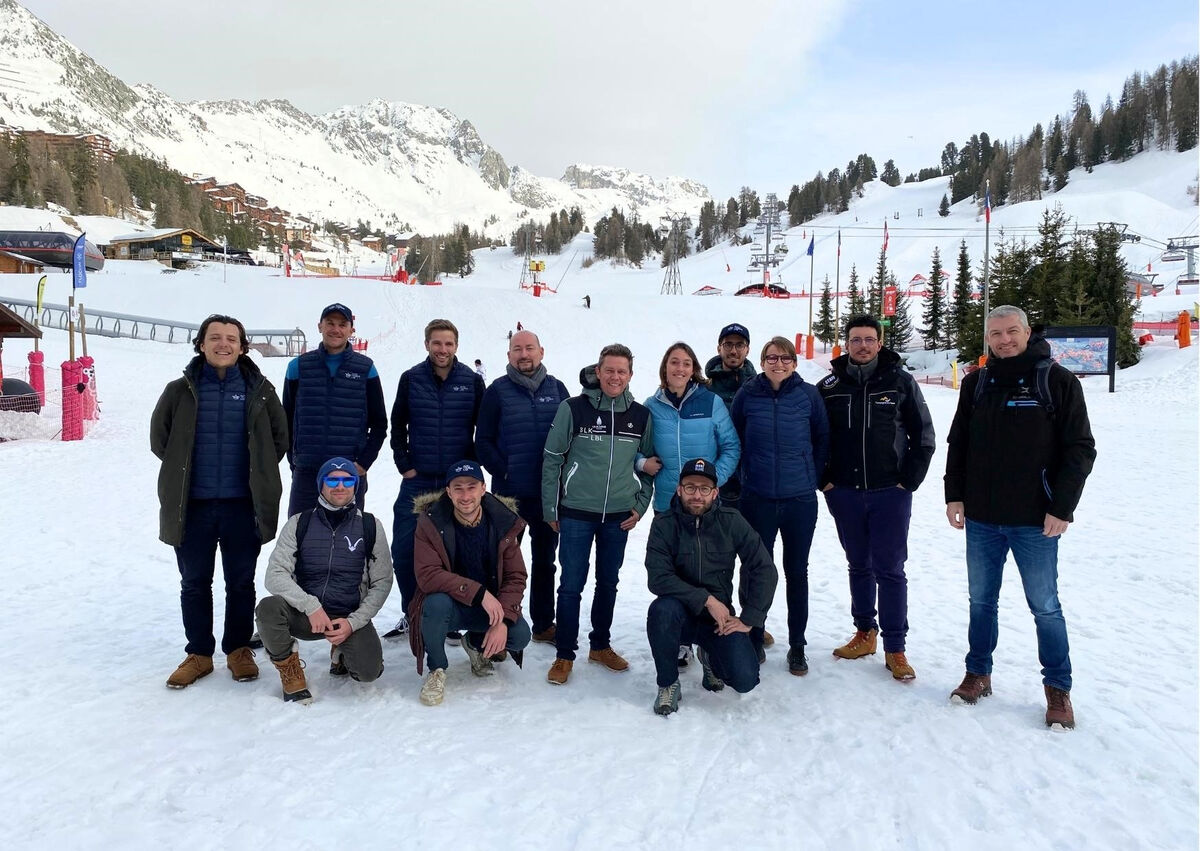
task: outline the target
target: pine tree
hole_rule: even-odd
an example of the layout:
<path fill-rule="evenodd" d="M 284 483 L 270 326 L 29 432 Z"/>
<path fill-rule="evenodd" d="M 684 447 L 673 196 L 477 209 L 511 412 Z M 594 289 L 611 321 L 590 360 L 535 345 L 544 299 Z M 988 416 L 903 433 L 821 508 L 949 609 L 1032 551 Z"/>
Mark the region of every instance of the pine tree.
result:
<path fill-rule="evenodd" d="M 952 346 L 958 349 L 960 361 L 974 360 L 982 353 L 982 304 L 972 297 L 972 274 L 965 238 L 960 243 L 954 289 L 954 295 L 948 330 Z"/>
<path fill-rule="evenodd" d="M 1056 203 L 1053 208 L 1044 210 L 1041 222 L 1038 227 L 1039 239 L 1033 251 L 1036 264 L 1030 271 L 1028 297 L 1023 306 L 1032 324 L 1048 324 L 1060 313 L 1057 303 L 1066 287 L 1067 279 L 1067 250 L 1069 245 L 1066 234 L 1069 220 L 1061 205 Z"/>
<path fill-rule="evenodd" d="M 888 159 L 885 163 L 883 170 L 880 175 L 879 179 L 884 183 L 890 186 L 898 186 L 901 182 L 901 178 L 897 167 L 892 159 Z"/>
<path fill-rule="evenodd" d="M 866 295 L 867 309 L 870 314 L 877 317 L 882 315 L 882 305 L 883 291 L 888 275 L 885 250 L 881 248 L 879 258 L 874 276 L 868 281 L 868 291 Z"/>
<path fill-rule="evenodd" d="M 911 345 L 914 332 L 913 323 L 910 314 L 910 298 L 898 289 L 894 274 L 889 273 L 886 280 L 886 286 L 897 287 L 896 308 L 895 314 L 891 317 L 891 325 L 885 336 L 888 346 L 896 352 L 906 351 Z"/>
<path fill-rule="evenodd" d="M 1053 324 L 1068 326 L 1091 325 L 1100 324 L 1101 318 L 1093 301 L 1090 290 L 1094 264 L 1092 258 L 1090 239 L 1087 235 L 1078 235 L 1072 242 L 1066 266 L 1066 280 L 1059 297 L 1056 301 L 1056 312 L 1053 318 Z"/>
<path fill-rule="evenodd" d="M 859 279 L 855 264 L 852 264 L 849 276 L 847 316 L 851 317 L 861 315 L 867 312 L 866 307 L 865 300 L 859 288 L 858 283 Z"/>
<path fill-rule="evenodd" d="M 946 339 L 945 316 L 945 300 L 942 282 L 942 267 L 939 248 L 935 246 L 932 257 L 932 265 L 922 318 L 924 323 L 921 332 L 924 339 L 924 345 L 927 350 L 938 349 Z"/>
<path fill-rule="evenodd" d="M 1117 334 L 1117 364 L 1123 368 L 1136 364 L 1140 359 L 1141 352 L 1131 331 L 1136 303 L 1126 288 L 1127 268 L 1120 252 L 1122 242 L 1120 233 L 1113 227 L 1106 225 L 1092 234 L 1094 249 L 1092 275 L 1088 293 L 1102 324 L 1115 326 Z"/>
<path fill-rule="evenodd" d="M 833 300 L 830 280 L 827 273 L 824 278 L 817 319 L 814 324 L 813 331 L 815 337 L 823 343 L 823 352 L 827 350 L 827 347 L 838 339 L 838 332 L 837 323 L 833 313 Z"/>
<path fill-rule="evenodd" d="M 939 205 L 938 212 L 940 217 L 948 217 L 950 213 L 950 202 L 947 194 L 944 194 Z"/>

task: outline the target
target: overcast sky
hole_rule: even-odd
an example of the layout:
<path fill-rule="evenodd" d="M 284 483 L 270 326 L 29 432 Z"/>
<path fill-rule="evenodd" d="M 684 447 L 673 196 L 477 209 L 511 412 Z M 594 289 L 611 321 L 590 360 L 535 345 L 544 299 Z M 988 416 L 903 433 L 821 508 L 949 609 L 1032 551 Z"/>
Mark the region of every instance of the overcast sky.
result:
<path fill-rule="evenodd" d="M 880 166 L 893 157 L 902 175 L 937 164 L 944 144 L 984 130 L 995 139 L 1008 139 L 1069 110 L 1072 93 L 1082 87 L 1096 108 L 1133 73 L 1197 53 L 1198 12 L 1196 0 L 1159 0 L 1107 5 L 1093 0 L 870 2 L 866 0 L 691 0 L 604 0 L 593 2 L 446 0 L 422 3 L 309 0 L 218 0 L 178 7 L 160 0 L 20 0 L 35 14 L 124 81 L 151 83 L 177 99 L 285 99 L 313 114 L 377 98 L 445 107 L 471 122 L 508 163 L 556 178 L 573 162 L 614 165 L 659 176 L 676 175 L 699 179 L 721 198 L 745 184 L 785 196 L 790 186 L 868 152 Z"/>

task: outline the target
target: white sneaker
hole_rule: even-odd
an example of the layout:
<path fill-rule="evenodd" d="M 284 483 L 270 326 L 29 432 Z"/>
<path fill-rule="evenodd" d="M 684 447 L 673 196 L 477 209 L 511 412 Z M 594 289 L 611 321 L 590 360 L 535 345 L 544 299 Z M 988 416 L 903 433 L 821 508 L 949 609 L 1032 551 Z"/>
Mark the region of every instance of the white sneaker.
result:
<path fill-rule="evenodd" d="M 393 629 L 385 633 L 383 637 L 386 639 L 393 639 L 401 637 L 407 634 L 409 630 L 409 622 L 406 615 L 401 617 Z"/>
<path fill-rule="evenodd" d="M 461 645 L 465 650 L 469 658 L 472 672 L 475 676 L 482 677 L 494 675 L 494 664 L 490 659 L 484 656 L 483 652 L 473 646 L 469 635 L 464 634 L 461 641 Z"/>
<path fill-rule="evenodd" d="M 688 645 L 682 645 L 679 647 L 678 660 L 678 668 L 686 668 L 689 664 L 693 656 L 692 646 Z"/>
<path fill-rule="evenodd" d="M 445 669 L 439 668 L 430 671 L 420 691 L 419 698 L 424 705 L 431 706 L 441 705 L 444 698 L 446 673 Z"/>

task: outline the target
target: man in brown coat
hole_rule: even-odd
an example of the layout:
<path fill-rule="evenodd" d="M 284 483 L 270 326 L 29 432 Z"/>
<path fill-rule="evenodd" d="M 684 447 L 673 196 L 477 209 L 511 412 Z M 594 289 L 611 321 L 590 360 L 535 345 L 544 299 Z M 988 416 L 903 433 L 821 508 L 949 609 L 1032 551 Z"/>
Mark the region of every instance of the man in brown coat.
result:
<path fill-rule="evenodd" d="M 417 497 L 413 510 L 418 516 L 414 547 L 416 592 L 409 608 L 410 643 L 421 674 L 425 655 L 430 671 L 420 691 L 421 703 L 432 706 L 443 702 L 447 664 L 445 637 L 449 631 L 467 629 L 462 643 L 476 677 L 494 673 L 493 662 L 510 653 L 519 666 L 532 633 L 520 610 L 528 577 L 519 545 L 525 526 L 511 501 L 487 493 L 482 470 L 476 462 L 465 460 L 452 464 L 446 475 L 446 490 Z"/>

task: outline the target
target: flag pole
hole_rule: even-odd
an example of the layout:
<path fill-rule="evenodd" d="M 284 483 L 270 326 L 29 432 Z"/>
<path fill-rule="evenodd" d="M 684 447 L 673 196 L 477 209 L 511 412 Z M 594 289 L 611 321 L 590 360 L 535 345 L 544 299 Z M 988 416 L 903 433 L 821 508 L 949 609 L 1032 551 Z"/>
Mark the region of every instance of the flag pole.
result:
<path fill-rule="evenodd" d="M 983 341 L 981 358 L 986 358 L 988 352 L 987 335 L 987 318 L 989 311 L 989 272 L 990 250 L 990 180 L 985 180 L 985 250 L 982 288 L 983 310 Z"/>
<path fill-rule="evenodd" d="M 839 227 L 838 232 L 837 255 L 835 269 L 836 288 L 835 303 L 835 328 L 834 357 L 838 357 L 840 346 L 840 333 L 841 329 L 840 318 L 840 264 L 841 242 L 841 232 Z"/>

